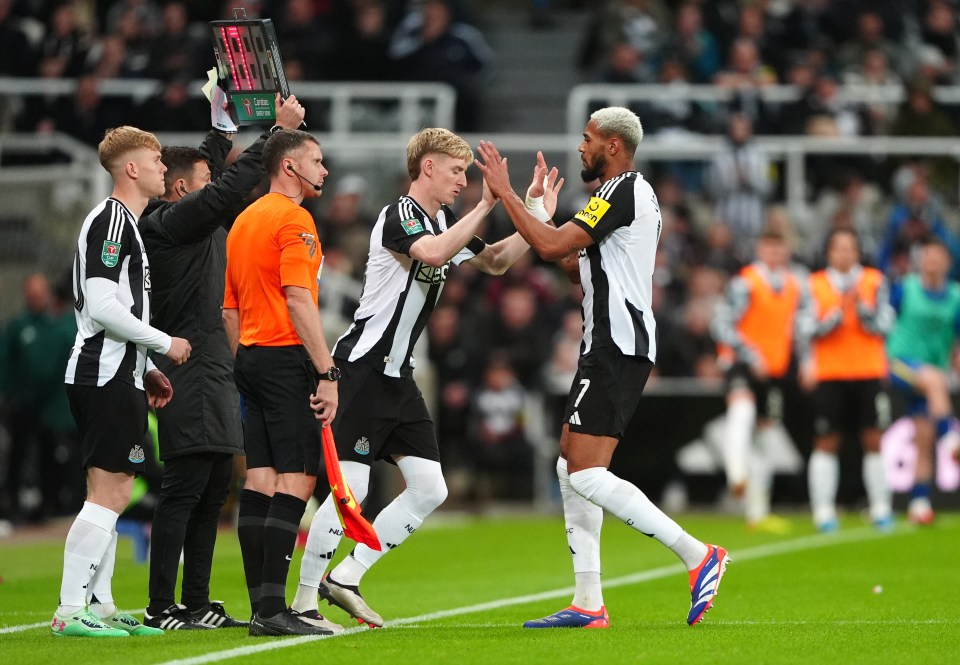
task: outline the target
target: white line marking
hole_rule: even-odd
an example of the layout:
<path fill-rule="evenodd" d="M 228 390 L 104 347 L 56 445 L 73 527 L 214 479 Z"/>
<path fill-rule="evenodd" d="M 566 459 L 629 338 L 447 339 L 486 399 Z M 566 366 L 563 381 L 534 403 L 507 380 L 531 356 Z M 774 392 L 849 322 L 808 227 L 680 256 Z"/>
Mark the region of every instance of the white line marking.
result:
<path fill-rule="evenodd" d="M 862 528 L 829 535 L 816 535 L 730 552 L 731 562 L 753 560 L 781 554 L 909 534 L 914 532 L 908 529 L 896 530 L 892 533 L 881 534 L 872 528 Z M 569 596 L 573 593 L 573 586 L 550 591 L 503 599 L 404 618 L 390 620 L 385 628 L 415 624 L 455 616 Z M 159 665 L 199 665 L 291 647 L 315 641 L 353 634 L 368 629 L 359 626 L 331 636 L 309 636 L 295 637 L 209 653 L 188 658 L 166 661 Z M 687 572 L 683 566 L 678 563 L 604 581 L 604 588 L 612 588 L 650 581 Z M 835 622 L 824 622 L 828 625 Z"/>

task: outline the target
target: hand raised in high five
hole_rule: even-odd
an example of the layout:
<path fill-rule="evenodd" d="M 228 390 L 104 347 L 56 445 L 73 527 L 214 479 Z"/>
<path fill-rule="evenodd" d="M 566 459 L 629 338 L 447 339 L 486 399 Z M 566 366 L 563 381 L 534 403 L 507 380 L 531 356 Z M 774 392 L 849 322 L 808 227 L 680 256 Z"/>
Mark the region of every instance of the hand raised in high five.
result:
<path fill-rule="evenodd" d="M 305 109 L 299 102 L 294 95 L 288 96 L 285 100 L 281 100 L 281 95 L 277 93 L 275 99 L 275 105 L 276 125 L 286 129 L 295 129 L 299 128 L 303 121 L 305 114 Z"/>
<path fill-rule="evenodd" d="M 526 195 L 528 200 L 542 197 L 544 207 L 551 219 L 555 213 L 557 204 L 558 194 L 564 183 L 564 178 L 558 178 L 559 172 L 556 167 L 548 168 L 542 153 L 538 150 L 536 164 L 531 184 L 528 188 Z"/>
<path fill-rule="evenodd" d="M 502 158 L 493 144 L 487 141 L 481 141 L 478 150 L 479 157 L 484 161 L 475 160 L 475 164 L 483 175 L 485 185 L 495 198 L 499 199 L 513 191 L 510 183 L 507 162 L 507 158 Z"/>

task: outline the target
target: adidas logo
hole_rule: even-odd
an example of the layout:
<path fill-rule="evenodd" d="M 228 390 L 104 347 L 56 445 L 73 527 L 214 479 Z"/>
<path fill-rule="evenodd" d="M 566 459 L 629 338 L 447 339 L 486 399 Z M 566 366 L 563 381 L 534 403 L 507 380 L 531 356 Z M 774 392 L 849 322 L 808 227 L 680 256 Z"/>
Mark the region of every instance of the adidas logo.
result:
<path fill-rule="evenodd" d="M 368 438 L 362 435 L 355 444 L 354 449 L 358 454 L 365 455 L 370 452 L 370 444 Z"/>
<path fill-rule="evenodd" d="M 568 423 L 575 425 L 582 425 L 578 410 L 576 411 L 570 416 Z"/>

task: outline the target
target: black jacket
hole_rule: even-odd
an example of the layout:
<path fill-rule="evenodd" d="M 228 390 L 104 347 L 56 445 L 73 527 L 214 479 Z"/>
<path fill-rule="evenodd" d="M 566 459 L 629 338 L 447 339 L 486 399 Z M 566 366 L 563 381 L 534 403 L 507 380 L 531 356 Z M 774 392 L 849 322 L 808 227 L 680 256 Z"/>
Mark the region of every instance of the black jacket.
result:
<path fill-rule="evenodd" d="M 226 260 L 225 242 L 228 229 L 246 204 L 245 199 L 263 178 L 262 154 L 266 133 L 240 155 L 235 164 L 223 172 L 223 165 L 233 143 L 215 131 L 211 131 L 199 149 L 211 167 L 213 182 L 175 202 L 151 200 L 138 223 L 150 264 L 152 325 L 173 336 L 186 338 L 193 347 L 189 361 L 178 367 L 162 354 L 153 354 L 154 363 L 169 378 L 174 390 L 173 398 L 167 406 L 158 410 L 160 455 L 162 460 L 204 452 L 243 453 L 239 398 L 233 378 L 233 362 L 222 320 Z"/>

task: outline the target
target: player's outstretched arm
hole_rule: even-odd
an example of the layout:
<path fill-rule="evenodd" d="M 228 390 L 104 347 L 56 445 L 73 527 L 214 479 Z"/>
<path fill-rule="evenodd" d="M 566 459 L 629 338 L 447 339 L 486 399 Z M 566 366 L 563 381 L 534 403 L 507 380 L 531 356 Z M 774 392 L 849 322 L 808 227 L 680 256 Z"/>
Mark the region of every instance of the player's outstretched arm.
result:
<path fill-rule="evenodd" d="M 483 161 L 476 160 L 476 164 L 483 174 L 486 182 L 492 192 L 503 204 L 508 215 L 523 238 L 544 260 L 555 261 L 592 244 L 593 240 L 586 231 L 573 224 L 566 223 L 558 228 L 544 223 L 528 211 L 525 204 L 511 188 L 506 160 L 502 158 L 493 144 L 482 140 L 478 152 Z"/>
<path fill-rule="evenodd" d="M 564 183 L 564 178 L 558 178 L 558 170 L 547 168 L 542 152 L 538 152 L 531 184 L 528 188 L 524 206 L 533 214 L 546 223 L 552 224 L 551 218 L 556 209 L 558 194 Z M 530 247 L 521 234 L 518 232 L 492 245 L 487 245 L 481 253 L 468 262 L 483 272 L 493 275 L 501 275 L 519 259 Z M 484 196 L 490 191 L 484 179 Z"/>
<path fill-rule="evenodd" d="M 409 254 L 412 258 L 432 267 L 440 267 L 446 264 L 457 254 L 473 239 L 486 216 L 495 205 L 495 201 L 492 196 L 487 197 L 486 188 L 484 196 L 474 209 L 447 230 L 439 235 L 425 234 L 414 242 L 410 247 Z"/>

